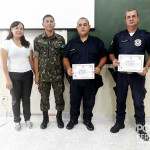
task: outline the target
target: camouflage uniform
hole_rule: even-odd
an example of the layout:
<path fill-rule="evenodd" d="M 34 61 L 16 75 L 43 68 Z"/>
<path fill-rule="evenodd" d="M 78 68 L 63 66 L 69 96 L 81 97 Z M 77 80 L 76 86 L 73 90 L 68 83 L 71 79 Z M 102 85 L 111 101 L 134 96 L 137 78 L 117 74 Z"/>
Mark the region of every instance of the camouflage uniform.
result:
<path fill-rule="evenodd" d="M 64 98 L 63 100 L 64 84 L 63 79 L 64 75 L 62 63 L 62 53 L 64 49 L 65 44 L 65 40 L 64 39 L 61 35 L 54 33 L 54 35 L 50 37 L 49 37 L 44 33 L 35 38 L 34 43 L 34 56 L 38 56 L 39 58 L 39 86 L 38 88 L 41 95 L 41 102 L 40 107 L 42 111 L 48 111 L 50 107 L 49 101 L 49 97 L 51 88 L 51 84 L 54 90 L 54 93 L 56 105 L 56 110 L 61 111 L 65 110 L 64 109 Z"/>

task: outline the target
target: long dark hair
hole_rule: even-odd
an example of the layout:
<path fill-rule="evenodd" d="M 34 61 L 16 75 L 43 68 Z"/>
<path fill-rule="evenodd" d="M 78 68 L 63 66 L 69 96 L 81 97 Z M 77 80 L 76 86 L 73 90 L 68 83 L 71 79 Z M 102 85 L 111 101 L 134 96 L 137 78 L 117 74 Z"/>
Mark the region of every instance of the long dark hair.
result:
<path fill-rule="evenodd" d="M 23 26 L 23 30 L 24 28 L 24 27 L 23 23 L 19 22 L 21 21 L 15 21 L 11 24 L 8 35 L 6 39 L 7 40 L 9 40 L 13 38 L 13 33 L 11 31 L 12 28 L 16 27 L 20 24 L 22 24 Z M 21 42 L 21 45 L 27 48 L 31 45 L 30 44 L 25 38 L 24 35 L 20 38 Z"/>

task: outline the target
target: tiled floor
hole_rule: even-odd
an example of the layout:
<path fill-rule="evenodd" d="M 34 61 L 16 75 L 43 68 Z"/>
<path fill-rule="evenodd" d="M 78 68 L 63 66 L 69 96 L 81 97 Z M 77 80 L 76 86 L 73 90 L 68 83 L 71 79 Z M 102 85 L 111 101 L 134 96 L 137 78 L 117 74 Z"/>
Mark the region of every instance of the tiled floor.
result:
<path fill-rule="evenodd" d="M 94 126 L 95 124 L 95 131 L 88 131 L 80 119 L 79 124 L 75 126 L 73 130 L 67 130 L 66 128 L 62 129 L 58 129 L 56 124 L 56 120 L 54 116 L 50 116 L 50 122 L 48 128 L 42 131 L 39 126 L 42 120 L 42 116 L 37 116 L 33 115 L 31 119 L 34 125 L 33 129 L 27 129 L 25 126 L 24 121 L 21 122 L 22 127 L 21 131 L 14 131 L 13 117 L 8 117 L 6 126 L 0 127 L 0 150 L 150 150 L 150 141 L 145 142 L 137 136 L 135 129 L 134 118 L 127 118 L 125 123 L 126 127 L 118 133 L 114 134 L 110 133 L 110 128 L 114 123 L 114 118 L 107 116 L 94 116 L 93 121 Z M 5 121 L 5 117 L 0 117 L 0 125 Z M 68 117 L 64 117 L 65 125 L 69 122 Z M 150 119 L 147 117 L 147 125 L 150 125 Z M 149 136 L 150 134 L 150 128 L 149 130 Z"/>

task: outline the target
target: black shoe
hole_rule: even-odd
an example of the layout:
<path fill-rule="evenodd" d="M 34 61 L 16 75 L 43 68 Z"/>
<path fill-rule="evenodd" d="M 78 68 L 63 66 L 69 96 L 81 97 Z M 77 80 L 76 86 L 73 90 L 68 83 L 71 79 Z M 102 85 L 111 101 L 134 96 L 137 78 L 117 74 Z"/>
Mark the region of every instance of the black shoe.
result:
<path fill-rule="evenodd" d="M 64 123 L 62 119 L 62 112 L 60 111 L 59 110 L 56 116 L 58 129 L 59 128 L 64 128 Z"/>
<path fill-rule="evenodd" d="M 139 134 L 140 138 L 144 140 L 145 141 L 149 141 L 149 137 L 147 133 L 146 132 L 145 126 L 141 129 L 140 127 L 139 131 L 136 126 L 136 132 Z"/>
<path fill-rule="evenodd" d="M 110 130 L 110 132 L 115 133 L 119 132 L 119 130 L 125 128 L 125 125 L 124 124 L 116 123 Z"/>
<path fill-rule="evenodd" d="M 78 124 L 78 121 L 71 121 L 67 124 L 66 128 L 69 130 L 73 129 L 74 125 Z"/>
<path fill-rule="evenodd" d="M 48 125 L 49 121 L 43 121 L 41 124 L 40 128 L 42 129 L 46 129 L 47 127 L 47 123 Z"/>
<path fill-rule="evenodd" d="M 44 111 L 46 112 L 43 112 L 43 122 L 41 124 L 40 128 L 42 129 L 46 129 L 47 127 L 48 122 L 49 124 L 49 120 L 48 111 Z"/>
<path fill-rule="evenodd" d="M 83 122 L 85 126 L 86 124 L 87 129 L 91 131 L 95 130 L 94 129 L 94 126 L 91 121 L 85 121 Z"/>

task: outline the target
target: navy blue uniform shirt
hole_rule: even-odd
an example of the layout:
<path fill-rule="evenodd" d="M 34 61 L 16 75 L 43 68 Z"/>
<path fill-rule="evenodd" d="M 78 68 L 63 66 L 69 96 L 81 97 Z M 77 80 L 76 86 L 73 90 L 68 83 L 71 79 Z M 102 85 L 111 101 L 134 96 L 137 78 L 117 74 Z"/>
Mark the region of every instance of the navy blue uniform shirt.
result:
<path fill-rule="evenodd" d="M 101 57 L 107 56 L 107 51 L 104 47 L 104 43 L 99 39 L 93 36 L 91 36 L 89 35 L 86 41 L 82 42 L 80 38 L 81 37 L 78 37 L 69 41 L 65 48 L 65 50 L 63 54 L 64 57 L 68 58 L 71 64 L 81 64 L 94 63 L 96 68 L 97 64 L 98 66 Z"/>
<path fill-rule="evenodd" d="M 150 52 L 150 33 L 146 32 L 148 31 L 137 29 L 135 33 L 131 37 L 130 35 L 128 31 L 129 30 L 125 30 L 115 35 L 112 43 L 110 47 L 109 53 L 112 54 L 114 54 L 117 59 L 118 59 L 118 54 L 130 54 L 145 55 L 145 53 L 146 49 L 149 54 Z"/>

